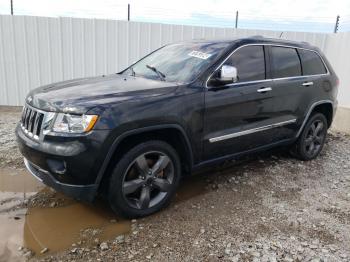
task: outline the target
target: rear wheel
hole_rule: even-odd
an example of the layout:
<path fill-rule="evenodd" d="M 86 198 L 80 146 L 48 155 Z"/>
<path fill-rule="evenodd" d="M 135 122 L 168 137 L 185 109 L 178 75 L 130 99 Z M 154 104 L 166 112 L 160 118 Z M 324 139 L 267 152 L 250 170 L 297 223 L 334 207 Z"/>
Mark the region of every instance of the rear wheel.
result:
<path fill-rule="evenodd" d="M 115 212 L 127 217 L 139 217 L 146 216 L 158 211 L 168 205 L 174 195 L 180 179 L 180 160 L 175 150 L 168 144 L 162 141 L 153 140 L 137 145 L 125 154 L 116 165 L 113 171 L 109 187 L 109 201 L 112 208 Z"/>
<path fill-rule="evenodd" d="M 320 113 L 316 113 L 310 117 L 305 126 L 303 131 L 300 135 L 292 150 L 292 154 L 298 158 L 302 160 L 311 160 L 317 157 L 323 148 L 326 137 L 328 127 L 326 117 Z"/>

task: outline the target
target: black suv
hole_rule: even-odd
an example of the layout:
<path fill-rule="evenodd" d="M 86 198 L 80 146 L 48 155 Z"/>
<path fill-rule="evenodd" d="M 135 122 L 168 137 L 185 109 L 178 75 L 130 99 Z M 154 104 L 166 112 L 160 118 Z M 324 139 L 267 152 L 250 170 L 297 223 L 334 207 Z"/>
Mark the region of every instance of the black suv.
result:
<path fill-rule="evenodd" d="M 260 37 L 251 37 L 243 39 L 216 41 L 199 41 L 171 44 L 158 49 L 119 73 L 105 76 L 72 80 L 43 86 L 30 92 L 26 99 L 21 120 L 16 129 L 19 147 L 24 157 L 25 165 L 32 174 L 47 185 L 78 199 L 92 201 L 98 193 L 106 193 L 113 211 L 128 217 L 139 217 L 151 214 L 166 206 L 174 195 L 182 175 L 189 174 L 195 169 L 280 145 L 290 145 L 293 155 L 303 160 L 310 160 L 316 157 L 321 151 L 336 109 L 337 101 L 338 78 L 327 60 L 319 49 L 308 44 Z"/>

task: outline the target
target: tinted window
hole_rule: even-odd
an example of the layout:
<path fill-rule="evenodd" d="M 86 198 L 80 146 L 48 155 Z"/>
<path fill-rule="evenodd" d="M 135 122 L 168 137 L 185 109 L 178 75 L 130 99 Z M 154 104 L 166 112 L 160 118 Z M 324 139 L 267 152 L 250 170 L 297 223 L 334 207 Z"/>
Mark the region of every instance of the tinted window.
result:
<path fill-rule="evenodd" d="M 296 76 L 300 76 L 301 74 L 301 69 L 300 60 L 299 58 L 296 50 L 292 48 L 280 47 L 273 47 L 271 48 L 272 56 L 272 66 L 274 79 L 275 78 L 289 77 Z"/>
<path fill-rule="evenodd" d="M 260 80 L 265 79 L 265 69 L 264 50 L 262 46 L 247 46 L 237 50 L 225 63 L 225 65 L 229 65 L 237 67 L 238 78 L 238 82 Z"/>
<path fill-rule="evenodd" d="M 300 49 L 298 50 L 302 63 L 303 71 L 303 75 L 311 75 L 322 74 L 327 73 L 326 69 L 321 59 L 318 54 L 312 51 L 304 50 Z"/>

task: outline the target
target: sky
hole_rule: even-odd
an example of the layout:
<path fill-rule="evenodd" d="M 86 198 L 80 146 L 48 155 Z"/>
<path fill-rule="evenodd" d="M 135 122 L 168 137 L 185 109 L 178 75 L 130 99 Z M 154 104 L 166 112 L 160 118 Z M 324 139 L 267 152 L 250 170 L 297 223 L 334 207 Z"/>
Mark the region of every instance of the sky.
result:
<path fill-rule="evenodd" d="M 223 27 L 234 27 L 236 11 L 239 11 L 238 22 L 238 28 L 267 29 L 293 31 L 331 32 L 334 28 L 336 16 L 340 14 L 340 31 L 350 31 L 350 0 L 339 0 L 335 1 L 325 0 L 256 0 L 252 1 L 246 0 L 202 0 L 198 1 L 184 0 L 149 0 L 145 1 L 139 0 L 69 0 L 13 0 L 15 15 L 28 15 L 58 17 L 63 16 L 90 18 L 121 19 L 127 19 L 127 6 L 130 2 L 131 10 L 131 20 L 140 21 L 197 25 Z M 10 0 L 0 0 L 0 14 L 10 14 Z"/>

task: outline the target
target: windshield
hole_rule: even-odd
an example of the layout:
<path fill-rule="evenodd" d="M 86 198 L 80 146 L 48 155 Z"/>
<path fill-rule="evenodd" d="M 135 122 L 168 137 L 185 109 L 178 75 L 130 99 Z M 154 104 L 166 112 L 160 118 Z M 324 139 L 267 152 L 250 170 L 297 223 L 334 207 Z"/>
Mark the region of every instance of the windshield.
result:
<path fill-rule="evenodd" d="M 134 75 L 156 80 L 173 82 L 188 83 L 192 81 L 209 65 L 218 57 L 229 44 L 230 43 L 184 43 L 167 45 L 147 56 L 127 69 L 124 74 Z"/>

